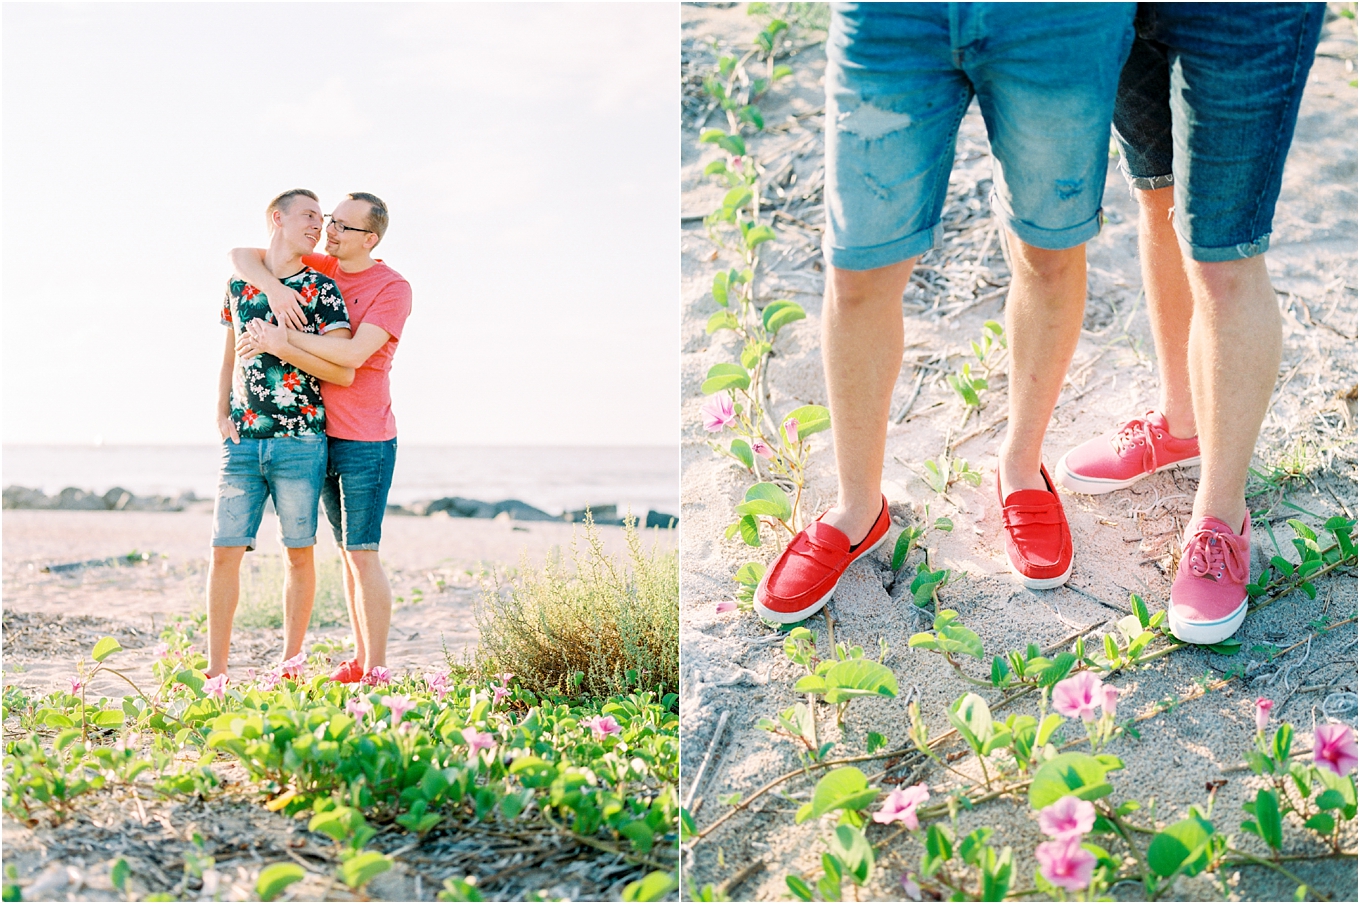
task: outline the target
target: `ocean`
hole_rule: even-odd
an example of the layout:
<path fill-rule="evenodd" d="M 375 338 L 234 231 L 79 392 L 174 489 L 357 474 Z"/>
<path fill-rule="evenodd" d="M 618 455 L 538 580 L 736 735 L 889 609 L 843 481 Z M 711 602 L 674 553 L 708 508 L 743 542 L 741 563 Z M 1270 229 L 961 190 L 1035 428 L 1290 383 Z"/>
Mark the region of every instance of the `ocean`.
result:
<path fill-rule="evenodd" d="M 493 502 L 514 497 L 554 515 L 588 506 L 617 505 L 620 515 L 628 508 L 641 518 L 650 510 L 679 514 L 678 450 L 674 447 L 528 447 L 399 445 L 389 502 L 405 505 L 419 500 L 458 496 Z M 4 445 L 0 458 L 0 484 L 37 488 L 51 496 L 67 486 L 103 493 L 117 485 L 138 495 L 175 496 L 189 489 L 202 499 L 214 497 L 220 445 L 119 446 L 115 445 Z"/>

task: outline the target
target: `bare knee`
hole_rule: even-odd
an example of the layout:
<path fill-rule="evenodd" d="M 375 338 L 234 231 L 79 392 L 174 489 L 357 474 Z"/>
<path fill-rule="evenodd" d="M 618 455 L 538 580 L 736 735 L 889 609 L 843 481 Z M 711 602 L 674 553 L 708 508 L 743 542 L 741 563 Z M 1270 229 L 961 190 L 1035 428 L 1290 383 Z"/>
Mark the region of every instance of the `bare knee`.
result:
<path fill-rule="evenodd" d="M 899 304 L 917 258 L 912 258 L 905 261 L 871 270 L 855 271 L 831 267 L 827 284 L 827 302 L 849 314 L 854 314 L 880 304 Z"/>
<path fill-rule="evenodd" d="M 1059 250 L 1045 249 L 1030 245 L 1012 234 L 1009 238 L 1013 265 L 1017 275 L 1022 275 L 1050 284 L 1077 277 L 1084 277 L 1085 267 L 1085 244 Z"/>
<path fill-rule="evenodd" d="M 361 579 L 367 575 L 378 574 L 382 573 L 378 550 L 346 550 L 345 555 L 350 569 L 357 578 Z"/>
<path fill-rule="evenodd" d="M 214 546 L 212 550 L 211 564 L 213 568 L 229 568 L 239 566 L 247 549 L 246 547 L 220 547 Z"/>
<path fill-rule="evenodd" d="M 286 548 L 286 559 L 289 569 L 310 567 L 314 560 L 314 547 L 308 546 L 309 547 L 291 548 Z"/>
<path fill-rule="evenodd" d="M 1160 221 L 1169 221 L 1174 211 L 1174 185 L 1151 190 L 1136 190 L 1134 194 L 1138 204 L 1141 215 L 1151 220 Z"/>

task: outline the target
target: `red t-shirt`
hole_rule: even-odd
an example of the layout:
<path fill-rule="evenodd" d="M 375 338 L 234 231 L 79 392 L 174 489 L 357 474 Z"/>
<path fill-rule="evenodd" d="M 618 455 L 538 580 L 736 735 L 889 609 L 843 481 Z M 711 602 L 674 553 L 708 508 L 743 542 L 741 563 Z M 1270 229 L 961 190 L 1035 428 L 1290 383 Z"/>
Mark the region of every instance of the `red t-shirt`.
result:
<path fill-rule="evenodd" d="M 340 268 L 338 259 L 327 255 L 310 254 L 303 257 L 304 264 L 334 279 L 344 297 L 354 334 L 363 323 L 370 323 L 389 333 L 389 339 L 356 369 L 354 381 L 348 388 L 322 381 L 321 389 L 326 412 L 326 435 L 342 439 L 365 441 L 384 441 L 397 437 L 396 421 L 391 407 L 389 372 L 404 323 L 411 310 L 411 288 L 405 279 L 381 261 L 360 272 L 348 273 Z"/>

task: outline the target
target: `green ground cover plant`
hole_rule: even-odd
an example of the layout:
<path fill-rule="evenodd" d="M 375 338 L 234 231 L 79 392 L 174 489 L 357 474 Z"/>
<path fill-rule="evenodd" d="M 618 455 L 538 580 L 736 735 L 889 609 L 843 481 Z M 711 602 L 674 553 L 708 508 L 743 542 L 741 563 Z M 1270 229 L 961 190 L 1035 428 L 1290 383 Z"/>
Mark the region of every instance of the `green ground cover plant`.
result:
<path fill-rule="evenodd" d="M 546 666 L 527 681 L 503 668 L 507 645 L 469 665 L 408 675 L 378 674 L 375 684 L 341 685 L 326 678 L 334 643 L 323 641 L 284 666 L 232 680 L 205 677 L 206 659 L 195 648 L 200 620 L 178 619 L 163 629 L 148 683 L 133 681 L 123 665 L 133 656 L 109 636 L 96 643 L 66 688 L 36 697 L 7 686 L 0 715 L 6 724 L 2 801 L 7 816 L 31 825 L 79 819 L 83 799 L 109 789 L 144 800 L 221 795 L 219 768 L 232 763 L 248 776 L 248 792 L 266 808 L 302 825 L 330 849 L 334 883 L 361 895 L 374 878 L 392 869 L 399 860 L 372 844 L 379 831 L 405 833 L 414 849 L 432 833 L 476 826 L 492 831 L 537 832 L 625 858 L 638 867 L 638 878 L 623 890 L 626 900 L 662 900 L 676 889 L 678 749 L 674 669 L 676 573 L 674 555 L 644 555 L 635 530 L 630 530 L 631 569 L 609 558 L 591 529 L 570 577 L 557 562 L 542 573 L 526 570 L 503 591 L 519 613 L 533 612 L 535 624 L 559 638 L 590 627 L 589 621 L 559 628 L 555 620 L 584 617 L 588 606 L 613 607 L 625 624 L 609 648 L 583 647 L 560 667 L 574 670 L 571 680 L 549 679 Z M 146 900 L 179 900 L 214 864 L 200 843 L 185 854 L 185 880 L 169 890 L 114 863 L 113 887 Z M 276 862 L 260 870 L 254 891 L 260 900 L 274 900 L 308 875 L 296 862 Z M 476 875 L 448 879 L 441 900 L 483 900 Z M 90 686 L 111 676 L 127 686 L 127 695 L 94 697 Z M 492 606 L 486 623 L 506 638 L 504 612 Z M 605 668 L 598 656 L 606 650 L 623 657 L 630 668 Z M 10 876 L 4 884 L 5 900 L 22 900 L 22 887 Z M 659 663 L 669 643 L 670 672 Z"/>

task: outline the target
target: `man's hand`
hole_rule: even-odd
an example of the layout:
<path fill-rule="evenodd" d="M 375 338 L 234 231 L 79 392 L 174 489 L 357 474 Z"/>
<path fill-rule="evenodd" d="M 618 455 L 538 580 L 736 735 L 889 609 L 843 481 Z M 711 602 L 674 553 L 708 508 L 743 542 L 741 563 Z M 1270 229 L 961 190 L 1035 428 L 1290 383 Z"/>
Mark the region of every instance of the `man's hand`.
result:
<path fill-rule="evenodd" d="M 224 441 L 230 439 L 234 444 L 239 444 L 240 440 L 237 429 L 233 421 L 229 415 L 219 415 L 218 420 L 218 425 L 219 431 Z"/>
<path fill-rule="evenodd" d="M 257 319 L 248 322 L 246 331 L 241 334 L 236 343 L 236 353 L 244 360 L 249 360 L 259 354 L 266 353 L 281 357 L 289 345 L 286 329 L 281 326 L 270 324 L 262 320 Z"/>
<path fill-rule="evenodd" d="M 284 326 L 297 330 L 303 329 L 306 324 L 305 317 L 302 310 L 302 297 L 297 291 L 282 284 L 271 292 L 267 291 L 266 296 L 271 310 L 274 314 L 277 321 Z"/>

